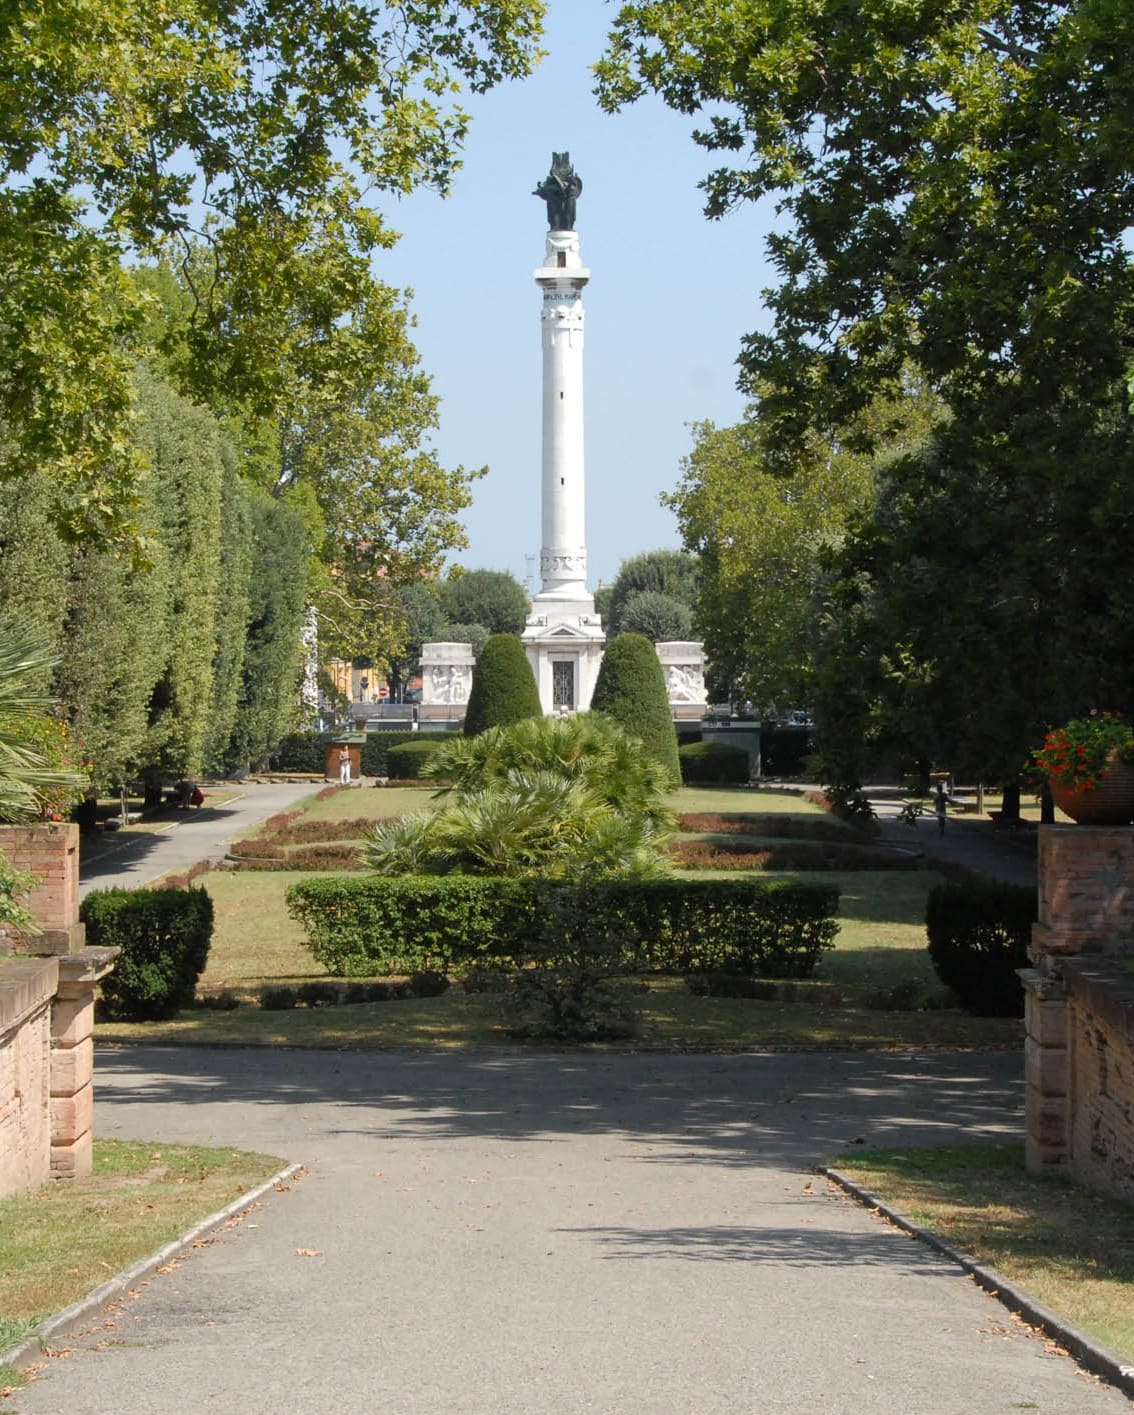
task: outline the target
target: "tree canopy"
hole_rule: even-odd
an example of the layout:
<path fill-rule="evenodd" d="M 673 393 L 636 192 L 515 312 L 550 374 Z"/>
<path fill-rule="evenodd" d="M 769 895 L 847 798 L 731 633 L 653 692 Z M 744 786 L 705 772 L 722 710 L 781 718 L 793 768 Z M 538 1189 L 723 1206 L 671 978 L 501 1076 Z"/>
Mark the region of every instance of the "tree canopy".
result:
<path fill-rule="evenodd" d="M 509 572 L 483 569 L 471 569 L 452 574 L 440 584 L 440 601 L 445 617 L 450 623 L 481 624 L 491 633 L 519 635 L 523 631 L 530 607 L 526 590 Z"/>
<path fill-rule="evenodd" d="M 1123 318 L 1133 287 L 1124 238 L 1134 219 L 1134 150 L 1128 140 L 1134 111 L 1134 74 L 1125 59 L 1134 41 L 1134 10 L 1111 0 L 880 0 L 864 8 L 833 0 L 708 0 L 698 5 L 661 0 L 622 5 L 599 76 L 600 101 L 612 110 L 652 90 L 676 111 L 705 118 L 694 138 L 723 163 L 704 178 L 707 214 L 718 217 L 740 202 L 770 198 L 779 216 L 768 246 L 780 284 L 766 295 L 773 328 L 747 337 L 741 357 L 744 382 L 776 429 L 772 445 L 790 460 L 810 429 L 842 424 L 912 363 L 958 415 L 995 437 L 1025 414 L 1095 409 L 1126 364 Z"/>
<path fill-rule="evenodd" d="M 603 591 L 602 610 L 607 636 L 612 637 L 629 630 L 646 633 L 644 629 L 624 623 L 622 617 L 632 596 L 645 593 L 662 595 L 691 611 L 696 603 L 699 571 L 696 559 L 685 551 L 673 549 L 660 549 L 637 555 L 622 562 L 614 582 L 608 591 Z"/>
<path fill-rule="evenodd" d="M 114 536 L 130 525 L 140 460 L 126 433 L 132 395 L 130 375 L 146 303 L 121 270 L 121 257 L 163 253 L 179 264 L 192 296 L 176 338 L 182 386 L 196 391 L 210 384 L 262 416 L 278 414 L 299 385 L 341 407 L 343 386 L 358 389 L 368 359 L 373 256 L 396 238 L 375 207 L 376 198 L 426 184 L 448 188 L 469 120 L 453 96 L 525 75 L 536 60 L 544 0 L 449 0 L 427 5 L 312 5 L 280 0 L 271 6 L 179 0 L 156 6 L 128 0 L 61 0 L 52 6 L 10 7 L 0 25 L 0 265 L 8 276 L 0 286 L 0 420 L 6 428 L 0 475 L 39 461 L 51 468 L 57 525 L 70 535 Z"/>
<path fill-rule="evenodd" d="M 756 398 L 766 470 L 791 478 L 813 463 L 815 446 L 885 450 L 893 430 L 862 415 L 913 377 L 941 402 L 937 425 L 919 449 L 903 449 L 879 484 L 877 502 L 832 557 L 815 691 L 820 740 L 836 782 L 853 784 L 872 738 L 956 767 L 1013 778 L 1046 721 L 1098 707 L 1128 709 L 1134 701 L 1123 564 L 1129 553 L 1132 264 L 1127 240 L 1134 223 L 1134 72 L 1126 60 L 1134 40 L 1134 8 L 1108 0 L 880 0 L 854 7 L 837 0 L 709 0 L 622 5 L 598 76 L 601 102 L 611 110 L 651 92 L 696 121 L 695 139 L 718 164 L 703 180 L 707 215 L 718 218 L 740 203 L 765 200 L 773 219 L 767 244 L 777 284 L 764 295 L 770 326 L 743 341 L 740 384 Z"/>

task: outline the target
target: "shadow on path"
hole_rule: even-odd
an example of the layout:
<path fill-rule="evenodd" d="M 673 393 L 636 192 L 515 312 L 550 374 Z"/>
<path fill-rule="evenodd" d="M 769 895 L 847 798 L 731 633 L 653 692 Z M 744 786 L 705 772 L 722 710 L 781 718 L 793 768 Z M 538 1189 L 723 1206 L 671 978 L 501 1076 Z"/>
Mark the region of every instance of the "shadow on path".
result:
<path fill-rule="evenodd" d="M 626 1137 L 642 1163 L 806 1166 L 850 1145 L 945 1144 L 978 1137 L 1010 1141 L 1019 1138 L 1023 1099 L 1019 1057 L 1013 1054 L 882 1055 L 875 1053 L 757 1053 L 735 1056 L 615 1053 L 589 1054 L 430 1052 L 366 1054 L 127 1047 L 98 1051 L 99 1104 L 110 1122 L 117 1105 L 150 1111 L 148 1134 L 170 1134 L 178 1108 L 209 1107 L 209 1127 L 238 1134 L 253 1121 L 259 1136 L 286 1141 L 299 1111 L 315 1105 L 331 1107 L 316 1128 L 331 1134 L 445 1142 L 479 1138 L 543 1142 L 606 1134 Z"/>

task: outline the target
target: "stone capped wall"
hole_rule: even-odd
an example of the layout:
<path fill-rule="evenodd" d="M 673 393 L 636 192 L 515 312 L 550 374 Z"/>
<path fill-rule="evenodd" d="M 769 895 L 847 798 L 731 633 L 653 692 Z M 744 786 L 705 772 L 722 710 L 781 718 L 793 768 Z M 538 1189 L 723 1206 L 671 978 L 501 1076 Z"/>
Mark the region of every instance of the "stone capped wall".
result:
<path fill-rule="evenodd" d="M 85 948 L 85 928 L 79 920 L 79 836 L 75 825 L 44 823 L 35 826 L 0 826 L 0 848 L 17 868 L 31 870 L 39 880 L 27 900 L 39 932 L 16 938 L 20 956 L 0 956 L 0 1194 L 36 1187 L 49 1178 L 79 1177 L 90 1173 L 92 1158 L 94 996 L 98 982 L 112 969 L 118 948 Z"/>
<path fill-rule="evenodd" d="M 50 1018 L 52 1001 L 58 981 L 58 965 L 54 959 L 0 959 L 0 1197 L 39 1187 L 49 1179 L 52 1141 L 50 1117 L 51 1058 Z"/>
<path fill-rule="evenodd" d="M 1032 968 L 1020 972 L 1026 995 L 1026 1085 L 1027 1163 L 1032 1172 L 1061 1171 L 1093 1190 L 1134 1202 L 1134 976 L 1123 964 L 1134 955 L 1134 828 L 1074 826 L 1041 827 L 1039 854 L 1039 919 L 1033 930 Z"/>
<path fill-rule="evenodd" d="M 1074 1100 L 1069 1116 L 1069 1165 L 1076 1179 L 1090 1188 L 1134 1202 L 1134 976 L 1107 960 L 1081 960 L 1070 961 L 1064 970 L 1068 991 L 1068 1057 L 1069 1091 Z"/>

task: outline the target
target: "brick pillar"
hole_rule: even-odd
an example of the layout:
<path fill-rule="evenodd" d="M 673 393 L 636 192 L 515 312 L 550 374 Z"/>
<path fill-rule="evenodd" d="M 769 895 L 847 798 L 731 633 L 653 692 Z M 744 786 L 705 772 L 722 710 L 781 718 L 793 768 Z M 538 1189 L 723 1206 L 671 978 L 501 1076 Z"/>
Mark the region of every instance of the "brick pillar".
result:
<path fill-rule="evenodd" d="M 38 882 L 29 893 L 27 901 L 40 932 L 22 937 L 19 941 L 22 951 L 38 956 L 62 955 L 79 951 L 85 944 L 85 927 L 79 920 L 79 830 L 75 824 L 43 822 L 26 826 L 0 826 L 0 849 L 17 869 L 32 871 Z"/>
<path fill-rule="evenodd" d="M 1086 954 L 1116 954 L 1134 951 L 1134 830 L 1127 827 L 1058 826 L 1039 828 L 1039 918 L 1033 929 L 1031 955 L 1034 966 L 1019 973 L 1025 991 L 1026 1149 L 1028 1169 L 1036 1173 L 1067 1166 L 1071 1145 L 1068 1091 L 1070 1034 L 1068 994 L 1061 967 L 1064 960 Z"/>
<path fill-rule="evenodd" d="M 77 954 L 59 959 L 59 982 L 52 1010 L 51 1029 L 50 1105 L 51 1125 L 51 1173 L 53 1178 L 79 1178 L 91 1173 L 94 1051 L 94 1000 L 96 983 L 112 969 L 118 948 L 88 948 Z"/>
<path fill-rule="evenodd" d="M 76 825 L 44 822 L 33 825 L 0 827 L 0 848 L 17 868 L 31 870 L 38 882 L 28 895 L 28 904 L 40 932 L 18 938 L 23 953 L 58 959 L 58 983 L 51 1011 L 49 1105 L 51 1175 L 57 1178 L 79 1177 L 90 1173 L 92 1144 L 94 999 L 97 982 L 112 969 L 119 948 L 85 948 L 85 927 L 79 920 L 79 833 Z"/>

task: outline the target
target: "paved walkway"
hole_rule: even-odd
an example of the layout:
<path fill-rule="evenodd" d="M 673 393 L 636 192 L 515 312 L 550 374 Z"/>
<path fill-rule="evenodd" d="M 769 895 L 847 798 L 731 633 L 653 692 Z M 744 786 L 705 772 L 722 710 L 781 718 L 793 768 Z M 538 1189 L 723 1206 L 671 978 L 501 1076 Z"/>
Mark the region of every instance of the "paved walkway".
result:
<path fill-rule="evenodd" d="M 96 1131 L 103 1136 L 238 1145 L 306 1164 L 309 1175 L 146 1287 L 0 1410 L 32 1415 L 182 1415 L 182 1411 L 515 1415 L 645 1415 L 802 1412 L 845 1415 L 982 1415 L 1026 1409 L 1049 1415 L 1129 1411 L 1125 1397 L 1087 1377 L 938 1256 L 863 1211 L 808 1170 L 854 1145 L 1020 1137 L 1023 1069 L 1016 1055 L 765 1054 L 706 1056 L 520 1052 L 355 1054 L 138 1048 L 99 1051 Z M 264 788 L 214 822 L 189 818 L 141 860 L 123 860 L 117 879 L 184 866 L 230 838 L 311 788 Z M 919 841 L 1009 878 L 1010 856 L 973 826 L 956 823 L 940 844 L 929 822 Z"/>
<path fill-rule="evenodd" d="M 254 828 L 270 816 L 317 792 L 321 784 L 308 782 L 245 784 L 234 798 L 221 804 L 182 812 L 172 810 L 159 829 L 145 832 L 124 831 L 82 840 L 80 847 L 80 894 L 108 887 L 138 888 L 164 874 L 184 871 L 202 859 L 222 860 L 229 844 Z"/>
<path fill-rule="evenodd" d="M 163 1275 L 7 1405 L 25 1415 L 177 1415 L 196 1411 L 496 1415 L 818 1413 L 825 1415 L 994 1415 L 1024 1409 L 1044 1415 L 1118 1415 L 1129 1403 L 1050 1350 L 942 1258 L 868 1214 L 809 1174 L 809 1165 L 857 1143 L 940 1142 L 1019 1135 L 1021 1096 L 1018 1057 L 777 1054 L 721 1056 L 436 1052 L 354 1055 L 129 1048 L 99 1054 L 98 1132 L 107 1136 L 234 1144 L 306 1163 L 308 1176 Z"/>

